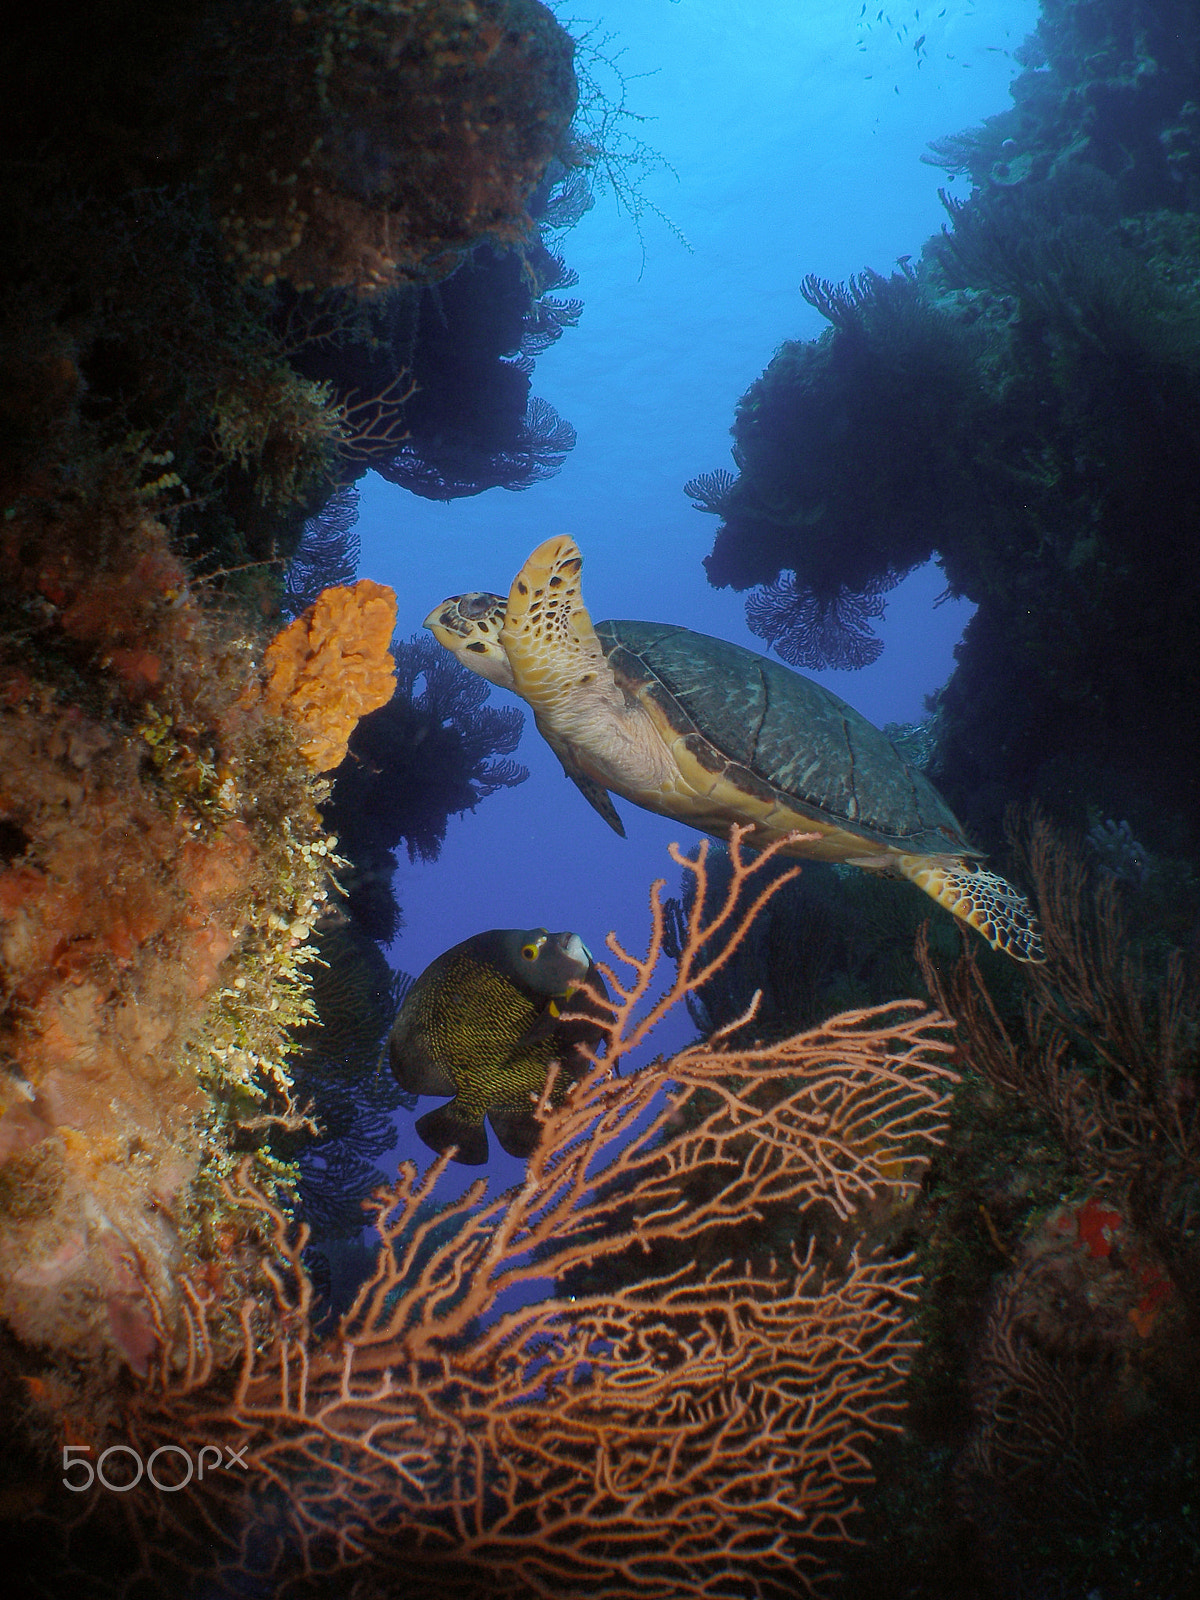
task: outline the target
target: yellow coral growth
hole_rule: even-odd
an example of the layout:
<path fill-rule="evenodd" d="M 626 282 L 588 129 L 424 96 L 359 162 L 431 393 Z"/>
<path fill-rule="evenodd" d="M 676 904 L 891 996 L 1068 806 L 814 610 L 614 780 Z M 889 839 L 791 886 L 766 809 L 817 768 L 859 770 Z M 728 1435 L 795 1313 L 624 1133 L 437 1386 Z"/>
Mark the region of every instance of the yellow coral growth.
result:
<path fill-rule="evenodd" d="M 366 578 L 351 586 L 334 586 L 323 591 L 312 606 L 279 633 L 268 646 L 263 662 L 267 676 L 264 698 L 267 709 L 284 717 L 293 726 L 303 758 L 315 772 L 332 770 L 344 759 L 350 734 L 361 717 L 388 702 L 395 688 L 395 667 L 389 649 L 397 612 L 395 592 Z"/>

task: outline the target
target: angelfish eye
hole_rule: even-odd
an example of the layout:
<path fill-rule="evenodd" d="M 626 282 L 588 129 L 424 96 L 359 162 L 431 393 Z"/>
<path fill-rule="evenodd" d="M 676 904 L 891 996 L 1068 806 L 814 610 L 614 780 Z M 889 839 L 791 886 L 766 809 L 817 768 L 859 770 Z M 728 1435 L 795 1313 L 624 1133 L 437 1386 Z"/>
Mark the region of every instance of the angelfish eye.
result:
<path fill-rule="evenodd" d="M 523 958 L 528 961 L 535 961 L 539 956 L 545 943 L 546 934 L 542 933 L 540 937 L 536 937 L 523 945 L 521 952 Z"/>

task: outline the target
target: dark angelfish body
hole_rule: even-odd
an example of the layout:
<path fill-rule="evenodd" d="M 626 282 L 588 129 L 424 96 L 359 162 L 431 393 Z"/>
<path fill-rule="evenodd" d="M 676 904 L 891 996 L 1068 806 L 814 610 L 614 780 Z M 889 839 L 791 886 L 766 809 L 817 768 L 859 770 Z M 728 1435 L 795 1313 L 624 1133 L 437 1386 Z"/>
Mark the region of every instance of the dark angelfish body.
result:
<path fill-rule="evenodd" d="M 537 1146 L 541 1130 L 532 1108 L 544 1089 L 551 1062 L 560 1063 L 556 1097 L 590 1066 L 588 1054 L 605 1036 L 601 1014 L 585 994 L 575 994 L 583 983 L 602 996 L 607 992 L 587 949 L 575 933 L 495 928 L 475 935 L 442 954 L 420 974 L 405 997 L 385 1044 L 385 1053 L 402 1088 L 411 1093 L 449 1095 L 451 1100 L 417 1119 L 416 1130 L 425 1143 L 441 1153 L 455 1146 L 457 1161 L 478 1166 L 488 1160 L 486 1117 L 503 1149 L 525 1159 Z"/>

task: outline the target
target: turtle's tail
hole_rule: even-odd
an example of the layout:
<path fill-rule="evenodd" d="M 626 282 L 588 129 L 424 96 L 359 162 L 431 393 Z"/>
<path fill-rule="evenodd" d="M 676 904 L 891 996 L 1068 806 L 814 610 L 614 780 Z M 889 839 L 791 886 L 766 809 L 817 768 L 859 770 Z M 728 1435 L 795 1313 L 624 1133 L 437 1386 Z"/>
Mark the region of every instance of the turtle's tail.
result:
<path fill-rule="evenodd" d="M 1028 900 L 1003 877 L 987 869 L 958 860 L 922 855 L 903 855 L 896 863 L 900 871 L 939 903 L 978 931 L 994 948 L 1021 962 L 1040 963 L 1046 960 L 1038 919 Z"/>

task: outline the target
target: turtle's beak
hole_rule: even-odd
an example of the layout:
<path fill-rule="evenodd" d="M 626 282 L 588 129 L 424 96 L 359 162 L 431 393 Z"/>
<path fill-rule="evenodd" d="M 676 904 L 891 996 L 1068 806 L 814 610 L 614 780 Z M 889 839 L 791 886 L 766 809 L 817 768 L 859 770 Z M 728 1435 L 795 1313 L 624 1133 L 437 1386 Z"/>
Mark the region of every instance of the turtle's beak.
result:
<path fill-rule="evenodd" d="M 463 632 L 462 621 L 455 608 L 455 596 L 433 609 L 423 621 L 423 626 L 433 632 L 438 641 L 448 648 L 453 648 L 451 641 L 453 637 L 461 637 Z"/>
<path fill-rule="evenodd" d="M 473 617 L 465 614 L 460 602 L 471 597 L 450 597 L 427 615 L 423 624 L 443 647 L 450 651 L 462 665 L 500 687 L 515 691 L 515 680 L 499 637 L 499 631 L 489 616 Z"/>

